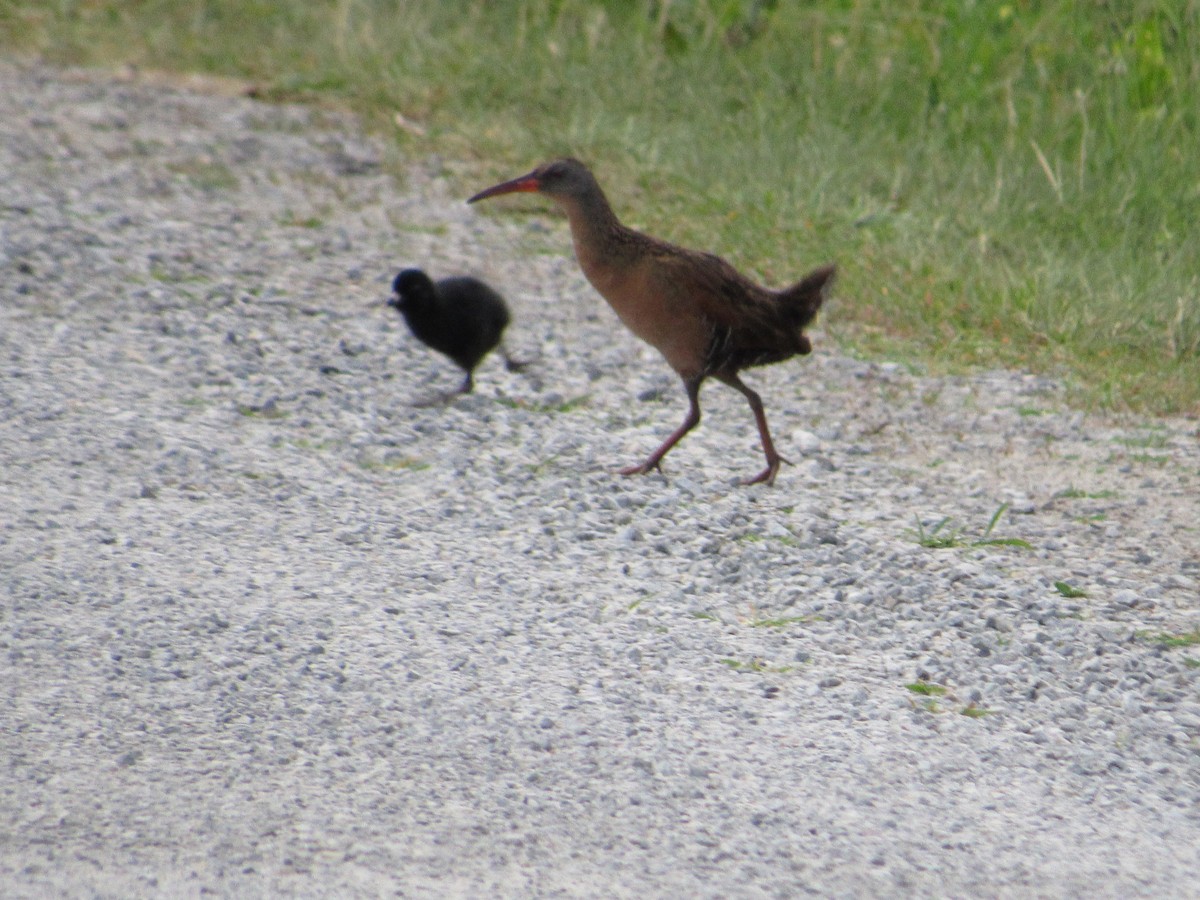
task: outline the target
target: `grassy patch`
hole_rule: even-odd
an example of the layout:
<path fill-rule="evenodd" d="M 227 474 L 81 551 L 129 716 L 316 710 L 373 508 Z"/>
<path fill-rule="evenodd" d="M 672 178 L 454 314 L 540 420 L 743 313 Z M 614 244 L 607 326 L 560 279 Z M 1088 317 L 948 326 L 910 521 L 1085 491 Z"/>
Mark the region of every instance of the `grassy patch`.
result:
<path fill-rule="evenodd" d="M 1010 546 L 1031 549 L 1032 545 L 1024 539 L 1011 537 L 992 537 L 992 533 L 1009 504 L 1003 502 L 993 515 L 980 537 L 972 539 L 964 536 L 964 531 L 949 517 L 945 517 L 933 525 L 930 529 L 926 529 L 919 516 L 916 521 L 916 529 L 909 532 L 920 546 L 932 549 L 942 549 L 962 547 L 1001 546 Z"/>
<path fill-rule="evenodd" d="M 280 224 L 286 227 L 293 227 L 309 229 L 317 229 L 323 226 L 324 222 L 319 216 L 309 216 L 305 217 L 297 216 L 293 211 L 287 211 L 280 220 Z"/>
<path fill-rule="evenodd" d="M 173 268 L 155 263 L 150 266 L 149 274 L 150 278 L 156 281 L 172 284 L 180 284 L 194 282 L 209 282 L 209 278 L 201 273 L 190 271 L 180 268 Z"/>
<path fill-rule="evenodd" d="M 1164 430 L 1153 428 L 1130 435 L 1117 438 L 1115 442 L 1127 448 L 1154 449 L 1163 449 L 1168 445 L 1169 436 Z"/>
<path fill-rule="evenodd" d="M 1128 458 L 1132 462 L 1154 466 L 1163 467 L 1169 464 L 1171 460 L 1169 456 L 1146 453 L 1131 454 Z"/>
<path fill-rule="evenodd" d="M 276 420 L 286 418 L 288 414 L 272 399 L 260 405 L 242 404 L 236 404 L 236 411 L 244 417 L 271 420 Z"/>
<path fill-rule="evenodd" d="M 756 532 L 752 532 L 748 531 L 738 536 L 736 540 L 742 543 L 755 543 L 771 541 L 781 543 L 787 546 L 796 547 L 801 546 L 798 540 L 793 534 L 774 534 L 768 535 Z"/>
<path fill-rule="evenodd" d="M 994 711 L 977 706 L 972 703 L 960 710 L 960 714 L 972 718 L 981 718 L 994 714 Z"/>
<path fill-rule="evenodd" d="M 794 667 L 790 666 L 773 666 L 760 659 L 753 659 L 746 661 L 742 661 L 730 658 L 723 658 L 718 661 L 734 671 L 756 673 L 768 673 L 781 674 L 791 672 Z"/>
<path fill-rule="evenodd" d="M 1183 3 L 935 4 L 918 0 L 818 0 L 808 3 L 495 0 L 487 3 L 213 0 L 203 3 L 9 0 L 0 13 L 0 46 L 66 64 L 173 68 L 250 79 L 264 98 L 349 104 L 398 146 L 397 159 L 441 155 L 463 195 L 553 155 L 572 153 L 592 162 L 624 218 L 668 238 L 718 253 L 776 285 L 829 258 L 842 263 L 841 283 L 824 317 L 829 334 L 863 355 L 919 358 L 930 371 L 1004 364 L 1068 376 L 1074 401 L 1175 413 L 1200 408 L 1200 140 L 1200 5 Z M 194 167 L 187 177 L 211 190 L 228 184 L 229 173 Z M 506 215 L 513 202 L 481 214 Z"/>
<path fill-rule="evenodd" d="M 576 397 L 550 403 L 536 403 L 502 396 L 497 398 L 497 402 L 504 406 L 514 409 L 521 409 L 534 412 L 552 414 L 568 413 L 589 406 L 591 399 L 591 394 L 585 394 Z"/>
<path fill-rule="evenodd" d="M 946 686 L 934 683 L 921 680 L 904 685 L 906 689 L 919 697 L 924 698 L 919 701 L 913 700 L 913 706 L 927 712 L 938 714 L 948 711 L 940 704 L 939 699 L 948 700 L 954 699 Z M 959 713 L 969 718 L 981 718 L 995 714 L 992 710 L 980 707 L 972 702 L 958 709 Z"/>
<path fill-rule="evenodd" d="M 1137 636 L 1145 640 L 1152 642 L 1165 649 L 1177 649 L 1189 647 L 1200 646 L 1200 627 L 1191 632 L 1178 634 L 1166 633 L 1152 634 L 1148 632 L 1139 632 Z"/>
<path fill-rule="evenodd" d="M 1071 486 L 1055 494 L 1055 498 L 1072 499 L 1109 499 L 1117 496 L 1117 492 L 1113 490 L 1103 490 L 1091 492 L 1087 491 Z"/>
<path fill-rule="evenodd" d="M 952 521 L 950 517 L 945 517 L 927 531 L 918 516 L 916 523 L 915 539 L 920 546 L 932 549 L 944 549 L 962 546 L 961 530 L 951 525 Z"/>
<path fill-rule="evenodd" d="M 185 162 L 169 164 L 167 169 L 183 177 L 195 187 L 206 192 L 218 192 L 234 190 L 238 185 L 237 176 L 226 164 L 207 160 L 193 160 Z"/>
<path fill-rule="evenodd" d="M 1088 592 L 1084 590 L 1076 588 L 1064 581 L 1054 581 L 1054 587 L 1061 596 L 1072 599 L 1084 598 L 1088 597 Z"/>
<path fill-rule="evenodd" d="M 1019 538 L 991 537 L 993 531 L 1010 504 L 1002 503 L 991 518 L 981 538 L 973 542 L 972 546 L 994 545 L 999 546 L 1011 546 L 1032 549 L 1032 545 L 1027 541 Z"/>
<path fill-rule="evenodd" d="M 923 681 L 919 681 L 905 685 L 906 689 L 915 694 L 923 696 L 941 696 L 946 694 L 947 690 L 944 686 L 933 683 Z"/>

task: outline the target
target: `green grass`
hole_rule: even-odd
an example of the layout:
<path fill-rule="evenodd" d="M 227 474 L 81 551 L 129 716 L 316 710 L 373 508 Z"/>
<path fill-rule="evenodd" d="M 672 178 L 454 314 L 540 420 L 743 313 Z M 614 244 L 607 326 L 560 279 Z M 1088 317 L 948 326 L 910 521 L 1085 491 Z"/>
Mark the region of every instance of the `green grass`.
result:
<path fill-rule="evenodd" d="M 999 506 L 980 537 L 975 539 L 965 538 L 963 529 L 955 524 L 951 517 L 944 517 L 927 530 L 918 516 L 916 520 L 916 529 L 909 532 L 920 546 L 932 549 L 945 549 L 963 547 L 998 546 L 1012 546 L 1032 550 L 1032 545 L 1024 539 L 1012 537 L 992 537 L 992 532 L 1009 505 L 1006 501 Z"/>
<path fill-rule="evenodd" d="M 773 666 L 760 659 L 755 658 L 748 661 L 742 661 L 731 658 L 721 658 L 719 662 L 735 671 L 743 672 L 784 674 L 793 671 L 794 667 L 785 665 L 779 666 Z"/>
<path fill-rule="evenodd" d="M 1188 647 L 1200 646 L 1200 627 L 1189 633 L 1174 634 L 1170 633 L 1151 634 L 1147 632 L 1139 632 L 1137 636 L 1152 642 L 1165 649 L 1178 649 Z"/>
<path fill-rule="evenodd" d="M 800 547 L 800 542 L 793 534 L 775 534 L 767 535 L 756 532 L 745 532 L 736 538 L 737 541 L 743 543 L 757 543 L 771 541 L 777 542 L 792 547 Z"/>
<path fill-rule="evenodd" d="M 284 215 L 280 220 L 280 224 L 286 227 L 293 227 L 311 229 L 316 229 L 320 228 L 324 225 L 324 221 L 319 217 L 315 216 L 301 217 L 289 210 Z"/>
<path fill-rule="evenodd" d="M 969 704 L 960 710 L 960 714 L 972 718 L 981 718 L 994 714 L 994 711 L 981 707 L 976 706 L 973 704 Z"/>
<path fill-rule="evenodd" d="M 498 403 L 512 409 L 521 409 L 541 413 L 568 413 L 578 409 L 585 408 L 591 403 L 591 394 L 586 394 L 553 403 L 540 403 L 511 398 L 503 396 L 497 398 Z"/>
<path fill-rule="evenodd" d="M 272 399 L 260 405 L 242 404 L 236 404 L 236 411 L 244 417 L 271 420 L 287 418 L 288 413 L 284 410 Z"/>
<path fill-rule="evenodd" d="M 1089 492 L 1072 486 L 1055 494 L 1055 498 L 1074 499 L 1109 499 L 1117 496 L 1117 492 L 1113 490 L 1104 490 Z"/>
<path fill-rule="evenodd" d="M 924 696 L 941 696 L 946 694 L 947 690 L 944 686 L 928 682 L 919 681 L 905 685 L 906 689 L 913 693 Z"/>
<path fill-rule="evenodd" d="M 949 694 L 949 689 L 942 685 L 921 680 L 912 683 L 906 684 L 905 688 L 912 693 L 924 698 L 919 703 L 915 700 L 912 701 L 915 707 L 930 713 L 940 713 L 945 712 L 937 698 L 954 699 Z M 971 718 L 982 718 L 994 714 L 993 710 L 981 707 L 972 702 L 962 707 L 958 711 L 961 715 Z"/>
<path fill-rule="evenodd" d="M 916 523 L 915 539 L 920 546 L 932 549 L 945 549 L 963 546 L 960 529 L 954 528 L 951 517 L 944 517 L 927 531 L 918 516 Z"/>
<path fill-rule="evenodd" d="M 1065 598 L 1074 599 L 1084 598 L 1088 597 L 1088 591 L 1076 588 L 1064 581 L 1055 581 L 1054 586 L 1057 592 Z"/>
<path fill-rule="evenodd" d="M 175 163 L 168 165 L 169 170 L 189 181 L 195 188 L 212 193 L 231 191 L 239 185 L 236 174 L 223 163 L 199 160 L 192 160 L 187 162 Z"/>
<path fill-rule="evenodd" d="M 1142 453 L 1129 455 L 1128 459 L 1133 462 L 1161 467 L 1168 465 L 1171 461 L 1170 457 L 1161 455 Z"/>
<path fill-rule="evenodd" d="M 825 317 L 828 333 L 852 353 L 919 359 L 933 371 L 999 364 L 1061 374 L 1075 387 L 1074 400 L 1102 407 L 1180 413 L 1200 408 L 1200 110 L 1200 6 L 1178 0 L 1132 0 L 1128 3 L 934 3 L 929 0 L 816 0 L 804 4 L 753 0 L 498 0 L 489 3 L 361 0 L 138 0 L 8 0 L 0 6 L 0 46 L 63 63 L 176 68 L 252 79 L 263 97 L 349 105 L 390 136 L 399 160 L 440 153 L 464 195 L 553 155 L 573 152 L 593 164 L 624 219 L 668 238 L 717 252 L 776 285 L 827 259 L 839 262 L 842 278 Z M 528 200 L 495 204 L 481 215 L 516 215 L 543 208 Z"/>
<path fill-rule="evenodd" d="M 1163 449 L 1167 447 L 1169 442 L 1169 435 L 1161 429 L 1152 428 L 1143 430 L 1138 433 L 1117 438 L 1115 442 L 1129 449 Z"/>

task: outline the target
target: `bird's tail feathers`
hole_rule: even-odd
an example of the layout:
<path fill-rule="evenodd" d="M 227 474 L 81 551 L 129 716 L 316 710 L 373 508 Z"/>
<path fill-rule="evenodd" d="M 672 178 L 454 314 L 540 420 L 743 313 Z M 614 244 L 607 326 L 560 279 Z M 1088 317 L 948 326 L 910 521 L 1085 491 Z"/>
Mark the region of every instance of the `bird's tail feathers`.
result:
<path fill-rule="evenodd" d="M 815 269 L 795 284 L 780 291 L 779 296 L 782 306 L 787 310 L 795 325 L 802 328 L 812 321 L 821 307 L 832 285 L 836 275 L 836 266 L 831 264 Z"/>

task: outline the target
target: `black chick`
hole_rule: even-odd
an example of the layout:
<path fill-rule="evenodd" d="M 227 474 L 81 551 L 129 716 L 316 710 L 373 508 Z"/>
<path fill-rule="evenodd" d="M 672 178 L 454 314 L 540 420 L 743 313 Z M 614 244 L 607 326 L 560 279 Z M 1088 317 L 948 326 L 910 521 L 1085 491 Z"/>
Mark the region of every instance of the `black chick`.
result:
<path fill-rule="evenodd" d="M 402 314 L 414 336 L 431 348 L 446 355 L 465 371 L 466 375 L 458 393 L 470 393 L 473 388 L 473 370 L 490 351 L 499 346 L 509 371 L 519 370 L 525 363 L 511 358 L 501 342 L 502 335 L 510 320 L 510 314 L 502 296 L 480 280 L 467 276 L 444 278 L 435 283 L 420 269 L 405 269 L 398 274 L 393 283 L 394 296 L 387 303 Z"/>

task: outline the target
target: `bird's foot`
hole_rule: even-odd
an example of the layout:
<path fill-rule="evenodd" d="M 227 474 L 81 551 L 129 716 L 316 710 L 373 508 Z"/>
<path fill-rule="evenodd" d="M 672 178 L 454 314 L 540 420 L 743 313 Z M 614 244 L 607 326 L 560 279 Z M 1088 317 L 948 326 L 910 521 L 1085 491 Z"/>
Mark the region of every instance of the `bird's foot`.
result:
<path fill-rule="evenodd" d="M 743 486 L 747 486 L 755 484 L 764 483 L 769 486 L 774 483 L 780 464 L 788 461 L 780 457 L 769 461 L 767 467 L 754 478 L 746 479 L 740 482 Z"/>
<path fill-rule="evenodd" d="M 626 476 L 646 474 L 653 470 L 661 471 L 661 459 L 651 459 L 644 463 L 630 466 L 618 470 L 619 474 Z"/>

